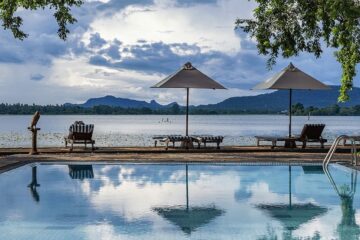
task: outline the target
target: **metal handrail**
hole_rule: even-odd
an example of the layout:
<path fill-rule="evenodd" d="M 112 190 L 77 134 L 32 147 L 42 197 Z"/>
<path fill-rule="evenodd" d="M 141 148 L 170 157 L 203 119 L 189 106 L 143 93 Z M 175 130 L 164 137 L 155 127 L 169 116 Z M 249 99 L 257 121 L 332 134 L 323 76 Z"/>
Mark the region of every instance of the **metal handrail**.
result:
<path fill-rule="evenodd" d="M 357 175 L 358 171 L 353 169 L 352 168 L 351 175 L 351 179 L 349 191 L 347 194 L 349 197 L 353 197 L 355 195 L 357 182 Z M 339 196 L 341 196 L 344 194 L 340 192 L 335 181 L 334 180 L 331 174 L 329 169 L 327 167 L 323 169 L 328 178 L 335 191 L 336 191 Z"/>
<path fill-rule="evenodd" d="M 354 136 L 342 135 L 338 137 L 334 140 L 334 141 L 328 152 L 323 161 L 323 167 L 326 168 L 331 160 L 341 140 L 350 140 L 351 142 L 351 148 L 352 160 L 352 164 L 353 164 L 357 165 L 357 161 L 356 146 L 355 141 L 359 141 L 360 140 L 360 136 Z"/>

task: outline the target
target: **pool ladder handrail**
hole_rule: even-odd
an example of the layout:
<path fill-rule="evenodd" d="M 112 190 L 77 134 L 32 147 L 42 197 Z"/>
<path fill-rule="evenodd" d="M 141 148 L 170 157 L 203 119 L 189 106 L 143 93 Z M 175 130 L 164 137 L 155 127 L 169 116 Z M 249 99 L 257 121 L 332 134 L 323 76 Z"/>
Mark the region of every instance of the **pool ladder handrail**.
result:
<path fill-rule="evenodd" d="M 326 168 L 330 162 L 341 140 L 346 141 L 346 140 L 350 140 L 351 142 L 352 165 L 357 165 L 357 161 L 356 146 L 355 141 L 360 141 L 360 136 L 355 136 L 341 135 L 335 139 L 328 152 L 323 161 L 323 167 Z"/>
<path fill-rule="evenodd" d="M 351 171 L 351 179 L 349 191 L 345 194 L 346 195 L 352 198 L 353 198 L 354 194 L 355 196 L 357 181 L 357 175 L 358 171 L 353 169 Z M 324 172 L 328 178 L 335 191 L 336 191 L 339 196 L 343 196 L 344 194 L 345 193 L 340 192 L 339 188 L 338 188 L 336 183 L 331 174 L 329 168 L 324 168 Z"/>

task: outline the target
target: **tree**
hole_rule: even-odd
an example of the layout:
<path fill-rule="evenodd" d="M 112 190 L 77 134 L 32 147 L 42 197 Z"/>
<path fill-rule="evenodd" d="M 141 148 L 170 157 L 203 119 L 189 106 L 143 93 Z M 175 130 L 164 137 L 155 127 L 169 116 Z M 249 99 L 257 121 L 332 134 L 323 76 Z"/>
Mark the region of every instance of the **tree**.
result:
<path fill-rule="evenodd" d="M 338 100 L 342 102 L 349 100 L 348 91 L 352 89 L 353 84 L 353 80 L 356 74 L 356 66 L 360 61 L 360 0 L 255 0 L 258 4 L 254 11 L 254 19 L 236 19 L 236 27 L 242 29 L 256 39 L 259 53 L 263 55 L 269 55 L 268 66 L 270 69 L 275 63 L 280 53 L 285 58 L 296 56 L 301 52 L 308 52 L 314 54 L 317 58 L 321 56 L 323 43 L 327 47 L 336 48 L 335 55 L 342 68 L 342 73 L 340 94 Z"/>
<path fill-rule="evenodd" d="M 304 105 L 300 103 L 296 103 L 295 105 L 292 105 L 292 114 L 297 115 L 304 115 L 305 111 Z"/>
<path fill-rule="evenodd" d="M 6 30 L 10 30 L 15 38 L 22 40 L 28 36 L 28 35 L 21 30 L 21 27 L 23 23 L 23 19 L 19 16 L 16 16 L 16 11 L 21 8 L 28 10 L 32 10 L 43 9 L 46 7 L 48 7 L 55 10 L 54 16 L 57 22 L 59 27 L 58 34 L 61 39 L 66 40 L 69 31 L 67 27 L 68 24 L 72 24 L 77 21 L 71 14 L 71 7 L 75 6 L 77 7 L 83 4 L 83 0 L 0 0 L 0 20 L 4 29 Z"/>
<path fill-rule="evenodd" d="M 170 110 L 171 114 L 172 114 L 176 115 L 180 113 L 180 106 L 176 103 L 175 103 L 171 106 Z"/>

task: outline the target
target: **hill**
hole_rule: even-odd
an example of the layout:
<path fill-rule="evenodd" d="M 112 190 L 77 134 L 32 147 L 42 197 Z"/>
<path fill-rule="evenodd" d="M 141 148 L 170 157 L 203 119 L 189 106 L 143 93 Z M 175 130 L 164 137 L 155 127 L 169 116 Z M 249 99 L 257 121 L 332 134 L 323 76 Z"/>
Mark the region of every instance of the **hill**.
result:
<path fill-rule="evenodd" d="M 285 90 L 281 90 L 263 94 L 253 96 L 232 97 L 216 104 L 193 106 L 190 108 L 194 109 L 217 110 L 250 111 L 262 111 L 266 110 L 271 112 L 278 111 L 282 111 L 288 109 L 288 104 L 289 92 Z M 360 105 L 360 88 L 354 87 L 350 94 L 350 101 L 340 104 L 336 101 L 339 93 L 339 86 L 332 86 L 330 90 L 293 90 L 293 104 L 298 103 L 302 103 L 305 107 L 314 106 L 312 107 L 322 108 L 337 104 L 341 107 L 348 107 L 358 105 Z M 92 98 L 81 104 L 65 104 L 67 105 L 78 106 L 88 108 L 104 105 L 112 107 L 131 108 L 135 109 L 142 108 L 148 108 L 153 110 L 166 109 L 176 104 L 175 102 L 166 105 L 162 105 L 153 100 L 149 102 L 111 96 L 104 96 L 106 97 Z"/>
<path fill-rule="evenodd" d="M 251 111 L 256 110 L 280 111 L 288 109 L 289 100 L 289 91 L 283 90 L 273 92 L 254 96 L 232 97 L 216 104 L 202 105 L 197 106 L 197 108 L 214 110 L 218 109 Z M 315 107 L 322 108 L 337 104 L 342 107 L 347 106 L 345 107 L 360 105 L 360 88 L 354 87 L 350 94 L 350 101 L 340 104 L 336 101 L 339 94 L 339 86 L 331 86 L 331 90 L 293 90 L 293 104 L 298 103 L 302 103 L 306 107 L 312 106 Z"/>

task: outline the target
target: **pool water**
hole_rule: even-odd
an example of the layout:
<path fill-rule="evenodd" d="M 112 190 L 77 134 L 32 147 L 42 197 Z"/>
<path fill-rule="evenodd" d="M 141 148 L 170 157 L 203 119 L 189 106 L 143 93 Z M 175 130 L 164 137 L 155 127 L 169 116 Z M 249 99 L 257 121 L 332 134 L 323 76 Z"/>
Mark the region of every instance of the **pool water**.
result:
<path fill-rule="evenodd" d="M 323 172 L 320 166 L 251 166 L 234 164 L 98 164 L 68 165 L 60 164 L 41 164 L 24 166 L 0 175 L 0 239 L 48 239 L 92 239 L 96 240 L 115 239 L 346 239 L 360 239 L 360 205 L 357 172 L 336 164 L 329 166 L 329 174 Z"/>

